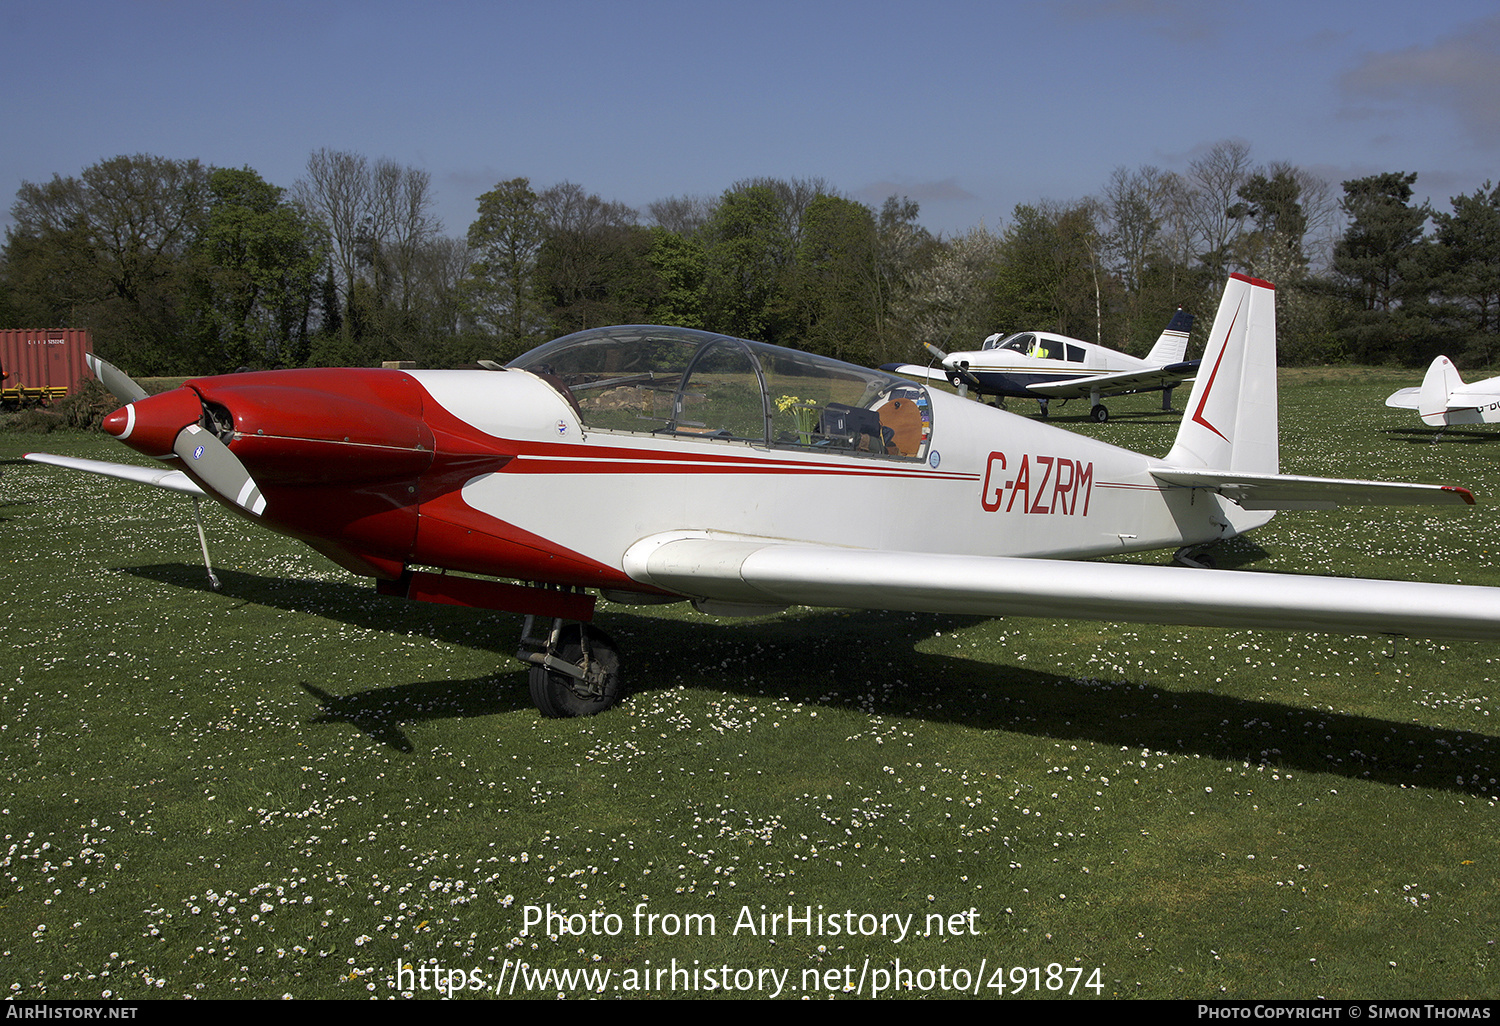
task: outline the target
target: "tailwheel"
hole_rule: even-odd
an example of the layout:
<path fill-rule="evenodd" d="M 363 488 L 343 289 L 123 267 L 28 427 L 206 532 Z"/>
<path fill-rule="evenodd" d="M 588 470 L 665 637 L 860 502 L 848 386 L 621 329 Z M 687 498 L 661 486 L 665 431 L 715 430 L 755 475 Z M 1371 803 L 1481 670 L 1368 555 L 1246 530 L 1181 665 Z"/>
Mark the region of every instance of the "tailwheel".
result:
<path fill-rule="evenodd" d="M 529 672 L 529 684 L 532 700 L 543 715 L 552 718 L 594 715 L 611 707 L 624 696 L 618 646 L 605 632 L 581 623 L 556 623 L 545 650 L 524 656 L 532 663 Z"/>

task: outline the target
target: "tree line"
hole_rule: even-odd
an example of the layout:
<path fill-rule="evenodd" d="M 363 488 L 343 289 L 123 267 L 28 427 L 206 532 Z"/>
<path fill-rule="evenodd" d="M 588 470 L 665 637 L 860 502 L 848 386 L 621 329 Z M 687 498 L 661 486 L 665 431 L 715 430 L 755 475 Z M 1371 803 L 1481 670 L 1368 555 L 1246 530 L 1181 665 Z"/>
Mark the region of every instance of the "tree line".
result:
<path fill-rule="evenodd" d="M 1500 323 L 1500 186 L 1452 198 L 1448 212 L 1413 202 L 1416 174 L 1394 172 L 1343 182 L 1341 191 L 1289 163 L 1254 164 L 1245 144 L 1222 141 L 1180 174 L 1149 166 L 1114 169 L 1096 197 L 1017 204 L 1006 223 L 942 238 L 921 227 L 917 203 L 894 195 L 877 209 L 842 195 L 820 179 L 754 178 L 734 183 L 718 196 L 665 198 L 637 211 L 566 182 L 538 189 L 525 177 L 500 182 L 478 199 L 476 214 L 462 237 L 448 236 L 433 214 L 434 194 L 426 171 L 347 152 L 318 150 L 289 189 L 271 184 L 255 172 L 145 155 L 122 156 L 18 190 L 0 259 L 0 326 L 89 328 L 101 355 L 141 375 L 205 374 L 237 369 L 413 361 L 423 366 L 458 366 L 483 358 L 505 361 L 556 335 L 611 323 L 664 323 L 729 333 L 869 364 L 920 359 L 924 341 L 946 349 L 972 347 L 995 331 L 1051 330 L 1143 354 L 1178 306 L 1199 314 L 1199 334 L 1206 330 L 1226 274 L 1239 270 L 1277 284 L 1282 362 L 1425 363 L 1441 351 L 1468 365 L 1490 363 Z"/>

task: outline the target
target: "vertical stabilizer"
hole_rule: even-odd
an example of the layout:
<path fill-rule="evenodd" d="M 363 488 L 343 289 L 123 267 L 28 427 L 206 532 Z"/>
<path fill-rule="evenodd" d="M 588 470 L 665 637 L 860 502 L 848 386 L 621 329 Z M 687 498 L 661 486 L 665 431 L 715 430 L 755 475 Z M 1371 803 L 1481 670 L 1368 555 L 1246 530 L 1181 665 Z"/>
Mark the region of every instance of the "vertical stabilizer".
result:
<path fill-rule="evenodd" d="M 1433 426 L 1442 426 L 1449 422 L 1448 413 L 1451 393 L 1464 384 L 1454 364 L 1445 356 L 1438 356 L 1429 367 L 1420 390 L 1418 400 L 1418 411 L 1424 423 Z"/>
<path fill-rule="evenodd" d="M 1271 283 L 1234 273 L 1228 280 L 1174 445 L 1165 460 L 1175 466 L 1269 474 L 1279 473 L 1279 452 L 1276 363 L 1275 290 Z"/>
<path fill-rule="evenodd" d="M 1153 366 L 1164 366 L 1184 361 L 1189 334 L 1193 323 L 1193 316 L 1179 308 L 1146 357 L 1146 361 Z"/>

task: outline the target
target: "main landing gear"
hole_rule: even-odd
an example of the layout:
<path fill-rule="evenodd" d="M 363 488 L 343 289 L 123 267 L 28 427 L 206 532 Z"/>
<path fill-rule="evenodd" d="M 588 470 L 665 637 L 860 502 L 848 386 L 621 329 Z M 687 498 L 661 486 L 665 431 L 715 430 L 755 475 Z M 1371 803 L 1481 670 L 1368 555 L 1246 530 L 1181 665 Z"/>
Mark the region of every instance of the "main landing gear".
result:
<path fill-rule="evenodd" d="M 518 658 L 530 663 L 529 683 L 531 698 L 544 717 L 556 718 L 593 715 L 610 708 L 624 696 L 618 646 L 607 633 L 588 625 L 555 618 L 546 639 L 532 637 L 536 617 L 526 616 Z"/>
<path fill-rule="evenodd" d="M 1174 554 L 1174 560 L 1180 565 L 1192 568 L 1203 569 L 1217 569 L 1217 563 L 1207 551 L 1215 542 L 1180 547 Z"/>
<path fill-rule="evenodd" d="M 1106 423 L 1109 417 L 1109 412 L 1105 406 L 1101 404 L 1094 404 L 1091 409 L 1090 416 L 1096 423 Z"/>

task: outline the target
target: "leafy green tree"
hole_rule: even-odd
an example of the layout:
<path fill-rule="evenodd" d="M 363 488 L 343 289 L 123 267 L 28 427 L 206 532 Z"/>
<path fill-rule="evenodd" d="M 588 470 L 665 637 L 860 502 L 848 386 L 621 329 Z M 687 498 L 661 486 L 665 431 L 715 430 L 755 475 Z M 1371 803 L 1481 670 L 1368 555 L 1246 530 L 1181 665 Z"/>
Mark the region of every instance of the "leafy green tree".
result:
<path fill-rule="evenodd" d="M 8 284 L 17 295 L 15 305 L 29 317 L 44 313 L 52 326 L 91 328 L 97 352 L 141 374 L 179 373 L 199 369 L 185 341 L 183 296 L 188 288 L 186 258 L 207 217 L 207 170 L 197 161 L 177 161 L 146 155 L 113 157 L 85 169 L 78 178 L 54 176 L 48 184 L 23 183 L 11 211 L 14 223 L 7 231 L 5 262 Z"/>
<path fill-rule="evenodd" d="M 636 212 L 623 204 L 608 202 L 567 181 L 544 191 L 537 200 L 546 220 L 546 236 L 538 256 L 538 290 L 547 302 L 555 333 L 567 333 L 595 326 L 640 320 L 652 272 L 645 259 L 652 245 L 650 233 L 637 224 Z"/>
<path fill-rule="evenodd" d="M 877 313 L 881 304 L 879 273 L 879 243 L 875 217 L 868 207 L 852 200 L 826 195 L 815 198 L 804 211 L 792 285 L 802 348 L 857 363 L 869 363 L 878 358 Z"/>
<path fill-rule="evenodd" d="M 318 289 L 317 276 L 325 261 L 317 229 L 298 206 L 286 200 L 284 190 L 264 181 L 254 170 L 247 169 L 217 169 L 209 175 L 209 212 L 207 222 L 194 247 L 200 308 L 196 333 L 214 370 L 227 371 L 243 364 L 261 367 L 299 365 L 307 358 L 310 319 Z"/>
<path fill-rule="evenodd" d="M 1410 205 L 1417 173 L 1383 173 L 1344 182 L 1341 208 L 1350 223 L 1334 250 L 1333 270 L 1349 283 L 1364 310 L 1389 312 L 1405 298 L 1426 288 L 1425 274 L 1417 272 L 1425 266 L 1419 255 L 1424 246 L 1423 234 L 1431 212 L 1427 204 Z"/>
<path fill-rule="evenodd" d="M 542 337 L 548 325 L 538 292 L 537 261 L 546 236 L 547 224 L 537 196 L 526 177 L 502 182 L 479 198 L 478 218 L 469 226 L 467 239 L 476 256 L 466 285 L 467 308 L 475 323 L 495 337 L 505 358 L 519 355 Z"/>
<path fill-rule="evenodd" d="M 1394 359 L 1413 365 L 1429 361 L 1441 346 L 1430 304 L 1436 268 L 1434 248 L 1423 232 L 1432 211 L 1425 202 L 1414 206 L 1411 202 L 1416 173 L 1383 173 L 1344 182 L 1341 208 L 1349 222 L 1343 236 L 1335 246 L 1332 264 L 1335 283 L 1341 286 L 1347 302 L 1335 324 L 1336 337 L 1346 357 L 1363 363 Z"/>
<path fill-rule="evenodd" d="M 705 310 L 707 291 L 707 262 L 703 246 L 695 237 L 682 235 L 658 225 L 649 229 L 650 243 L 645 259 L 653 274 L 651 289 L 646 301 L 644 318 L 646 322 L 701 329 L 705 323 Z"/>
<path fill-rule="evenodd" d="M 1438 259 L 1436 281 L 1437 291 L 1457 313 L 1458 318 L 1471 337 L 1469 356 L 1488 366 L 1493 356 L 1500 324 L 1500 187 L 1488 182 L 1472 193 L 1451 198 L 1452 213 L 1434 213 Z"/>
<path fill-rule="evenodd" d="M 1097 335 L 1103 283 L 1095 255 L 1098 248 L 1098 234 L 1091 202 L 1067 204 L 1018 205 L 1001 241 L 996 281 L 997 313 L 1002 322 L 1087 338 Z"/>
<path fill-rule="evenodd" d="M 1277 163 L 1252 175 L 1236 192 L 1240 201 L 1227 209 L 1228 216 L 1253 226 L 1241 233 L 1233 250 L 1237 260 L 1248 273 L 1274 282 L 1285 288 L 1305 275 L 1308 263 L 1301 244 L 1308 224 L 1300 201 L 1302 188 L 1294 168 L 1286 163 Z"/>
<path fill-rule="evenodd" d="M 787 278 L 796 247 L 785 217 L 785 205 L 772 187 L 761 184 L 726 192 L 710 221 L 704 226 L 708 303 L 704 314 L 708 329 L 773 343 L 784 337 L 788 324 Z"/>
<path fill-rule="evenodd" d="M 892 195 L 885 200 L 876 223 L 876 289 L 874 316 L 874 340 L 875 352 L 872 362 L 879 363 L 910 359 L 912 324 L 902 311 L 914 310 L 913 295 L 918 278 L 944 248 L 918 222 L 919 204 L 909 198 Z"/>

